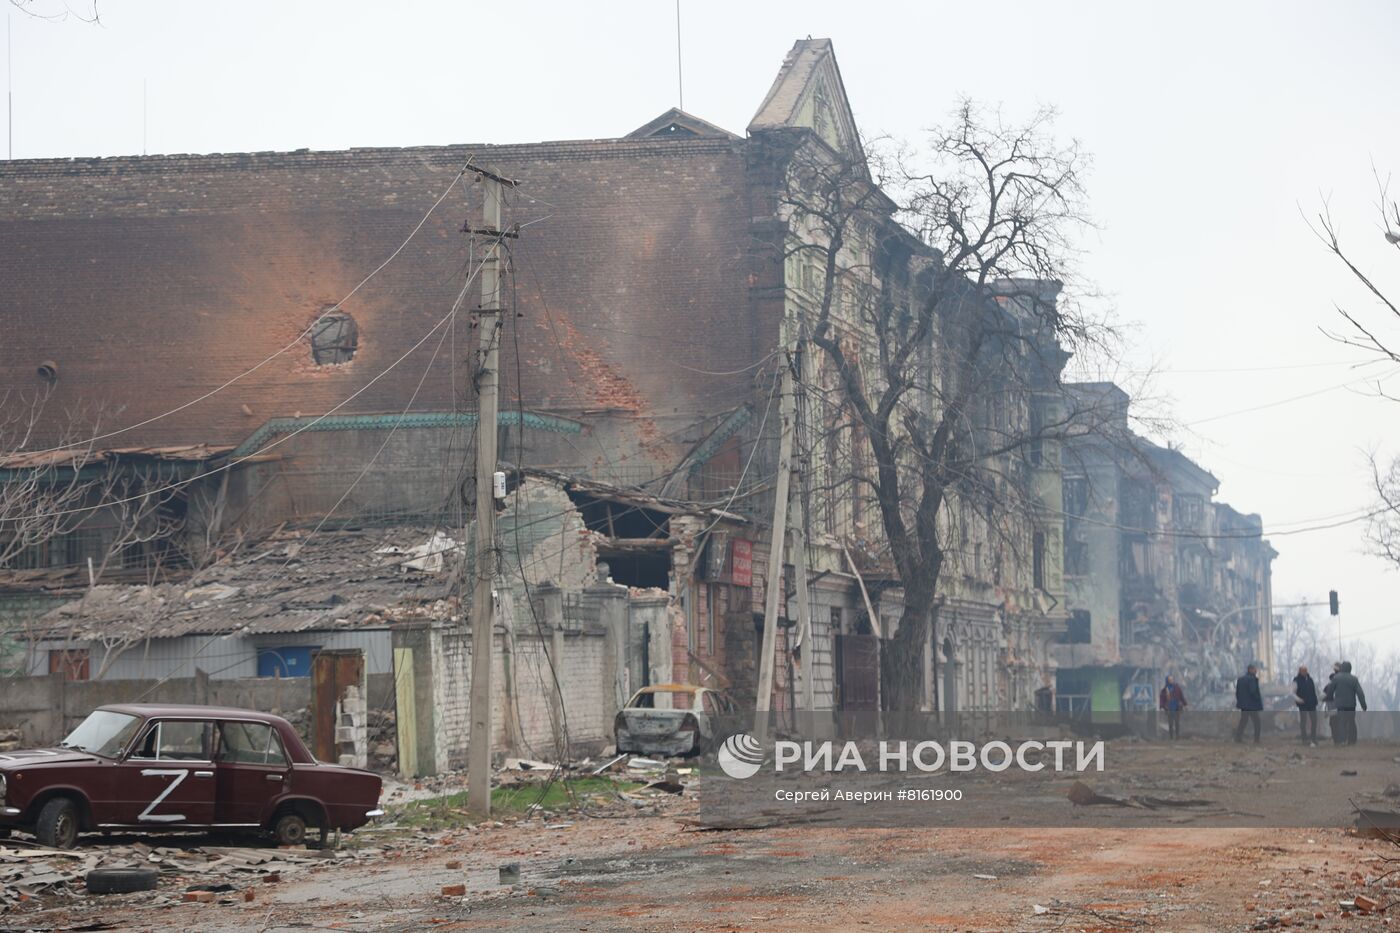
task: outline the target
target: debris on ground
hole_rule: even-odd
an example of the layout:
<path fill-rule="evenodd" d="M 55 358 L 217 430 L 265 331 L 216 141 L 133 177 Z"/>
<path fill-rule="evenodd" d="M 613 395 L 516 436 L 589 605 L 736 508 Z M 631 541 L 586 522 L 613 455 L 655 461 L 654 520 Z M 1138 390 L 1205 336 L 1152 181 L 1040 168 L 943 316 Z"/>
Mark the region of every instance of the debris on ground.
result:
<path fill-rule="evenodd" d="M 380 851 L 376 847 L 330 850 L 212 846 L 154 846 L 143 843 L 83 847 L 72 850 L 52 849 L 12 839 L 0 848 L 0 907 L 13 905 L 36 896 L 87 893 L 124 893 L 148 888 L 126 886 L 142 884 L 150 868 L 162 878 L 185 878 L 199 877 L 207 880 L 186 887 L 184 893 L 216 893 L 236 891 L 239 883 L 301 871 L 314 866 L 369 858 Z M 98 877 L 97 890 L 89 890 L 86 878 Z"/>
<path fill-rule="evenodd" d="M 1146 795 L 1136 795 L 1124 796 L 1101 794 L 1082 781 L 1075 781 L 1067 794 L 1069 800 L 1077 806 L 1108 805 L 1145 809 L 1180 808 L 1197 808 L 1215 806 L 1214 801 L 1194 798 L 1175 798 Z"/>

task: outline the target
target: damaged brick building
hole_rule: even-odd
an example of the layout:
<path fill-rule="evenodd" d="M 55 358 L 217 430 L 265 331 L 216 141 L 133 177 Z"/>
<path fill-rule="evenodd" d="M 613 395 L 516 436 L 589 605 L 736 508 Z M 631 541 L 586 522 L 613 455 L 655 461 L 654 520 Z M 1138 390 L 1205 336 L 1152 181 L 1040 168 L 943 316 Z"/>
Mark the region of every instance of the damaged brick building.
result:
<path fill-rule="evenodd" d="M 0 586 L 9 632 L 34 630 L 24 670 L 70 671 L 83 629 L 81 604 L 64 620 L 52 611 L 95 583 L 140 587 L 236 560 L 245 545 L 287 526 L 329 536 L 347 528 L 410 527 L 460 536 L 472 509 L 474 292 L 463 291 L 482 256 L 481 198 L 465 165 L 484 165 L 521 182 L 505 203 L 509 261 L 502 359 L 501 460 L 516 468 L 501 528 L 502 575 L 515 583 L 502 640 L 518 634 L 552 646 L 565 634 L 593 660 L 574 702 L 602 704 L 588 720 L 603 732 L 615 706 L 642 684 L 676 680 L 725 687 L 747 706 L 756 692 L 778 444 L 775 384 L 809 271 L 785 258 L 797 230 L 779 203 L 796 139 L 859 154 L 859 137 L 829 40 L 799 40 L 742 137 L 675 109 L 618 138 L 543 143 L 23 161 L 0 163 L 0 317 L 14 322 L 0 348 L 0 395 L 45 401 L 24 451 L 44 453 L 85 435 L 131 459 L 183 448 L 178 489 L 163 506 L 182 517 L 162 564 L 120 560 L 99 580 L 88 576 L 113 545 L 97 518 L 17 554 Z M 1024 559 L 1001 564 L 973 532 L 961 543 L 936 644 L 925 644 L 926 705 L 947 709 L 1027 709 L 1063 668 L 1120 661 L 1075 655 L 1068 609 L 1090 602 L 1066 582 L 1059 451 L 1046 449 L 1028 472 L 1043 510 Z M 820 709 L 871 709 L 879 702 L 878 640 L 899 618 L 902 592 L 878 554 L 879 522 L 867 501 L 837 498 L 814 516 L 810 542 L 811 637 L 804 649 Z M 462 713 L 439 703 L 447 671 L 416 668 L 423 656 L 461 656 L 460 610 L 398 630 L 378 599 L 330 610 L 337 641 L 370 637 L 375 675 L 414 669 L 421 729 L 460 733 L 415 753 L 451 764 L 461 753 Z M 778 616 L 777 706 L 795 704 L 790 563 Z M 549 733 L 548 687 L 537 668 L 513 695 L 538 694 L 535 713 L 497 712 L 498 730 Z M 848 439 L 819 468 L 860 470 Z M 384 597 L 413 605 L 430 599 L 387 584 Z M 1095 636 L 1113 617 L 1091 609 Z M 100 615 L 114 625 L 133 614 Z"/>
<path fill-rule="evenodd" d="M 1115 446 L 1090 437 L 1068 446 L 1063 473 L 1066 526 L 1065 570 L 1071 613 L 1069 628 L 1055 649 L 1057 665 L 1057 702 L 1064 713 L 1114 714 L 1125 705 L 1154 708 L 1163 676 L 1171 672 L 1198 696 L 1222 695 L 1250 662 L 1260 665 L 1262 678 L 1280 679 L 1274 667 L 1271 563 L 1276 553 L 1263 537 L 1261 519 L 1212 500 L 1219 486 L 1217 478 L 1180 452 L 1136 436 L 1128 429 L 1129 396 L 1111 382 L 1073 386 L 1076 394 L 1107 400 L 1107 407 L 1118 410 L 1121 433 L 1132 442 Z"/>

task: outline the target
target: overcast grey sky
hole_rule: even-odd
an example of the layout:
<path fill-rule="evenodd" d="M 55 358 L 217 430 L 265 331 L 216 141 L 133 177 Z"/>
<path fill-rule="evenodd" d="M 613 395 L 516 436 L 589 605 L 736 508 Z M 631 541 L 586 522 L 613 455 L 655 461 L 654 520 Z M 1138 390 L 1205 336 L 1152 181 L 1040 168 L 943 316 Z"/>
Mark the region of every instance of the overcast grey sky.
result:
<path fill-rule="evenodd" d="M 1364 451 L 1400 452 L 1393 430 L 1400 408 L 1345 383 L 1400 367 L 1351 368 L 1367 358 L 1327 340 L 1318 328 L 1337 324 L 1333 301 L 1370 316 L 1400 343 L 1400 322 L 1387 321 L 1311 236 L 1300 214 L 1327 198 L 1358 255 L 1384 271 L 1388 259 L 1374 219 L 1372 166 L 1400 171 L 1400 3 L 1052 3 L 730 2 L 682 0 L 685 110 L 742 133 L 795 38 L 831 36 L 858 122 L 868 136 L 886 134 L 915 141 L 964 94 L 1023 115 L 1042 102 L 1060 109 L 1059 132 L 1079 139 L 1095 158 L 1089 188 L 1102 230 L 1086 243 L 1088 272 L 1132 330 L 1124 368 L 1162 367 L 1154 387 L 1184 427 L 1172 438 L 1221 479 L 1220 497 L 1277 532 L 1356 514 L 1370 503 Z M 11 12 L 15 158 L 133 154 L 143 148 L 143 82 L 147 89 L 146 150 L 161 153 L 529 141 L 620 136 L 677 103 L 675 8 L 672 1 L 591 3 L 176 2 L 100 0 L 101 25 L 47 21 Z M 1400 647 L 1400 576 L 1365 552 L 1360 522 L 1333 530 L 1271 537 L 1281 554 L 1275 566 L 1275 599 L 1342 593 L 1345 628 Z M 1400 294 L 1400 266 L 1379 278 Z M 62 10 L 61 0 L 34 0 L 38 10 Z"/>

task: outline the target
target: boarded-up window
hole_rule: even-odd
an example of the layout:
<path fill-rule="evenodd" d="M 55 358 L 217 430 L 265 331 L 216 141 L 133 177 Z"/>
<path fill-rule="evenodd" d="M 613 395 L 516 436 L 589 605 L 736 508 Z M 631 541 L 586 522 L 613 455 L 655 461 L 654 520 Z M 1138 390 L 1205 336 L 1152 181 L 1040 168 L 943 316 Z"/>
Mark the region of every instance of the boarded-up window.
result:
<path fill-rule="evenodd" d="M 80 681 L 90 680 L 89 649 L 68 649 L 64 650 L 49 650 L 49 674 L 63 674 L 67 680 Z"/>

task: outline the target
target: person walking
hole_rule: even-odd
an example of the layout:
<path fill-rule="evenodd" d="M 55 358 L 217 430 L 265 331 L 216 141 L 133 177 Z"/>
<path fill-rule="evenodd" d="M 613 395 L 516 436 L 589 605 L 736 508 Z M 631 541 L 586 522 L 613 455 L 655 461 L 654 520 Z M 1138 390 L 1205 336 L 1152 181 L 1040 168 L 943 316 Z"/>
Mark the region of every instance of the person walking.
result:
<path fill-rule="evenodd" d="M 1306 665 L 1301 665 L 1293 681 L 1294 687 L 1293 697 L 1300 713 L 1300 741 L 1316 748 L 1317 726 L 1318 718 L 1317 714 L 1318 698 L 1316 687 Z"/>
<path fill-rule="evenodd" d="M 1236 705 L 1240 712 L 1240 719 L 1234 734 L 1235 743 L 1242 742 L 1246 723 L 1252 723 L 1254 740 L 1256 744 L 1260 742 L 1261 728 L 1261 713 L 1263 705 L 1256 665 L 1248 664 L 1245 674 L 1238 678 L 1236 685 Z"/>
<path fill-rule="evenodd" d="M 1159 693 L 1159 708 L 1166 712 L 1169 729 L 1169 738 L 1175 740 L 1180 738 L 1180 729 L 1181 715 L 1187 704 L 1183 689 L 1170 674 L 1165 677 L 1165 684 Z"/>
<path fill-rule="evenodd" d="M 1337 724 L 1340 735 L 1339 742 L 1351 745 L 1357 744 L 1356 711 L 1358 704 L 1363 711 L 1367 709 L 1366 698 L 1358 678 L 1352 673 L 1352 664 L 1348 661 L 1342 661 L 1341 670 L 1333 680 L 1333 698 L 1337 711 Z"/>

